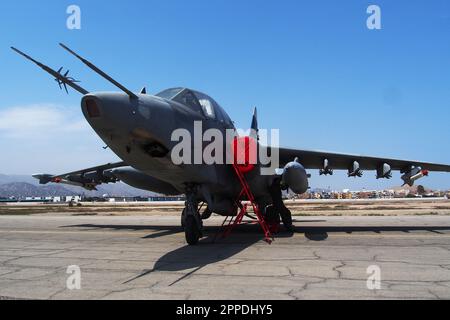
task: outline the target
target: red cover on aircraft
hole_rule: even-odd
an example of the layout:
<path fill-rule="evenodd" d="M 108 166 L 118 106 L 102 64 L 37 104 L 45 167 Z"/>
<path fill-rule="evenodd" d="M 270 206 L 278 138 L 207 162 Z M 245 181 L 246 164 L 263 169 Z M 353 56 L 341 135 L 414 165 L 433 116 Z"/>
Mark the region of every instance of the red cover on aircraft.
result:
<path fill-rule="evenodd" d="M 248 136 L 243 137 L 236 137 L 233 141 L 232 149 L 233 155 L 234 164 L 238 167 L 240 172 L 244 174 L 252 171 L 255 167 L 257 160 L 257 145 L 256 140 Z"/>

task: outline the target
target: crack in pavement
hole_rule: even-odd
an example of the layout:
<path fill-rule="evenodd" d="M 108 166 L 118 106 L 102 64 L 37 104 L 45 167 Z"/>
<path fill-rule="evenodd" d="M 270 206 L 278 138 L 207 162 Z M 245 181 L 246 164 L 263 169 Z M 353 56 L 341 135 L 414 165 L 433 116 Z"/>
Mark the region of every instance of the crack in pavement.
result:
<path fill-rule="evenodd" d="M 0 238 L 1 248 L 6 255 L 0 265 L 8 268 L 0 278 L 5 285 L 0 290 L 0 295 L 8 297 L 29 287 L 31 297 L 47 296 L 51 300 L 65 295 L 60 282 L 66 275 L 62 264 L 73 260 L 81 264 L 83 274 L 89 279 L 83 287 L 87 293 L 77 293 L 77 296 L 111 298 L 122 297 L 183 297 L 190 300 L 206 296 L 214 297 L 218 286 L 226 285 L 227 290 L 221 293 L 224 297 L 260 297 L 265 295 L 299 299 L 320 296 L 342 298 L 409 298 L 444 299 L 450 297 L 450 249 L 449 238 L 430 233 L 426 230 L 417 236 L 413 232 L 407 236 L 390 234 L 386 237 L 382 234 L 376 237 L 365 237 L 351 236 L 331 237 L 326 241 L 310 243 L 300 236 L 287 239 L 280 237 L 271 247 L 262 242 L 252 243 L 254 235 L 250 237 L 243 233 L 230 244 L 208 245 L 191 248 L 178 238 L 164 237 L 150 241 L 141 239 L 140 233 L 129 232 L 131 237 L 91 236 L 86 239 L 72 234 L 67 238 L 21 234 L 22 240 Z M 367 293 L 366 285 L 366 266 L 377 264 L 386 269 L 386 277 L 402 280 L 382 280 L 382 292 Z M 335 218 L 339 225 L 355 225 L 354 221 L 347 218 Z M 12 274 L 30 268 L 34 275 L 27 277 L 26 271 L 16 276 L 25 279 L 11 279 Z M 108 217 L 101 217 L 103 224 L 121 224 Z M 152 223 L 159 218 L 151 217 L 139 223 Z M 401 219 L 409 225 L 422 224 L 406 219 Z M 21 250 L 26 250 L 27 256 L 21 256 Z M 399 224 L 397 217 L 389 218 Z M 170 218 L 163 224 L 172 224 Z M 334 225 L 334 218 L 327 223 Z M 179 216 L 173 223 L 179 224 Z M 363 221 L 375 221 L 373 217 Z M 144 280 L 132 282 L 140 277 Z M 60 224 L 66 223 L 62 218 Z"/>

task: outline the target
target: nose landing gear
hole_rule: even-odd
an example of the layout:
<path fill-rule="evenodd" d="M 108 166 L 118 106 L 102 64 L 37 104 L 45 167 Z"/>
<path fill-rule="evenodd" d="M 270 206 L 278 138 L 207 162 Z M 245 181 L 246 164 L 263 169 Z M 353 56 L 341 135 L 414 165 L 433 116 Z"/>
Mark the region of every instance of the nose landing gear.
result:
<path fill-rule="evenodd" d="M 185 203 L 185 207 L 182 214 L 182 225 L 185 232 L 185 236 L 186 240 L 189 245 L 194 245 L 198 244 L 199 240 L 203 235 L 202 228 L 203 230 L 203 224 L 201 215 L 198 206 L 198 202 L 195 197 L 195 194 L 190 187 L 186 195 L 187 198 Z"/>

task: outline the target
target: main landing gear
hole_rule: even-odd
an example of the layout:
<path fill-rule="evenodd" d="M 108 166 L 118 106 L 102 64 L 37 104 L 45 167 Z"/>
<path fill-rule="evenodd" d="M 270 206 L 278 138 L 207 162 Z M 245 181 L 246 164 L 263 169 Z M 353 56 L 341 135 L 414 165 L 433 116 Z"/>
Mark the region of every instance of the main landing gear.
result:
<path fill-rule="evenodd" d="M 200 214 L 201 206 L 199 209 L 198 202 L 196 199 L 194 190 L 192 188 L 188 188 L 188 192 L 186 194 L 186 198 L 185 207 L 182 214 L 181 222 L 185 232 L 185 236 L 186 240 L 189 245 L 194 245 L 198 244 L 199 240 L 203 235 L 202 231 L 203 227 L 202 217 Z"/>
<path fill-rule="evenodd" d="M 293 232 L 294 230 L 291 211 L 286 207 L 282 199 L 282 191 L 280 181 L 275 180 L 269 189 L 273 204 L 271 210 L 278 212 L 280 216 L 284 226 L 289 232 Z"/>

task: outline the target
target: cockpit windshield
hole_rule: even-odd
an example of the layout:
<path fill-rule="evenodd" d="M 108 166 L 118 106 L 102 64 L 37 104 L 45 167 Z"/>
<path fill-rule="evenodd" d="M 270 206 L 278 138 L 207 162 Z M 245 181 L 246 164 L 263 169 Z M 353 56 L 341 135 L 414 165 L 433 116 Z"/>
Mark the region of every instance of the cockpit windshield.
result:
<path fill-rule="evenodd" d="M 203 114 L 202 111 L 202 107 L 199 102 L 196 96 L 189 90 L 186 89 L 173 98 L 173 100 L 182 104 L 188 107 L 189 107 L 196 112 L 200 113 L 198 114 Z"/>
<path fill-rule="evenodd" d="M 183 88 L 169 88 L 171 89 L 167 89 L 155 95 L 157 96 L 166 99 L 170 100 L 174 98 L 176 96 L 182 91 L 185 89 Z"/>
<path fill-rule="evenodd" d="M 184 105 L 192 109 L 192 110 L 209 118 L 215 120 L 225 123 L 232 126 L 232 122 L 224 110 L 210 97 L 200 92 L 191 90 L 186 88 L 172 88 L 163 91 L 155 95 L 157 96 L 166 99 L 175 101 Z"/>
<path fill-rule="evenodd" d="M 214 112 L 212 103 L 209 101 L 207 96 L 197 92 L 190 90 L 186 88 L 172 88 L 163 91 L 155 95 L 168 100 L 172 100 L 180 103 L 190 108 L 194 111 L 212 118 L 214 117 Z"/>
<path fill-rule="evenodd" d="M 216 119 L 215 110 L 214 111 L 215 102 L 208 96 L 202 93 L 194 91 L 194 93 L 200 104 L 202 108 L 204 114 L 208 117 L 212 119 Z"/>

